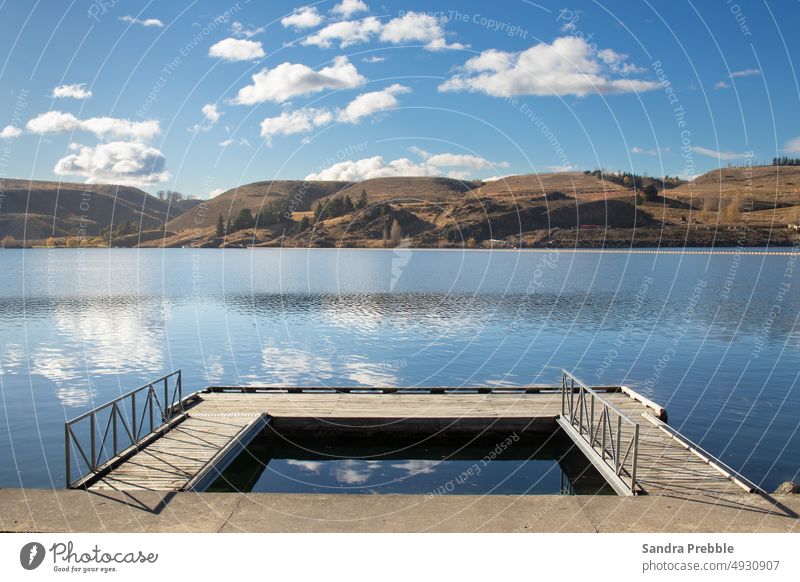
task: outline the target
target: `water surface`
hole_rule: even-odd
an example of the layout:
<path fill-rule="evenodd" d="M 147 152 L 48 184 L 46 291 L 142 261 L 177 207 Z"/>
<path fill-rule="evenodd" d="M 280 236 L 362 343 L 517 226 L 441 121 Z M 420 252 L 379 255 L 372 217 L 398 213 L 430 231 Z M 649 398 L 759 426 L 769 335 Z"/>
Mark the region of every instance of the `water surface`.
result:
<path fill-rule="evenodd" d="M 33 249 L 0 251 L 0 472 L 0 486 L 63 487 L 63 421 L 173 369 L 182 368 L 187 390 L 211 384 L 279 384 L 349 386 L 505 385 L 558 382 L 561 367 L 573 370 L 589 384 L 627 383 L 668 408 L 671 424 L 767 489 L 797 476 L 800 459 L 798 375 L 800 371 L 800 270 L 795 257 L 754 255 L 673 255 L 389 250 Z"/>

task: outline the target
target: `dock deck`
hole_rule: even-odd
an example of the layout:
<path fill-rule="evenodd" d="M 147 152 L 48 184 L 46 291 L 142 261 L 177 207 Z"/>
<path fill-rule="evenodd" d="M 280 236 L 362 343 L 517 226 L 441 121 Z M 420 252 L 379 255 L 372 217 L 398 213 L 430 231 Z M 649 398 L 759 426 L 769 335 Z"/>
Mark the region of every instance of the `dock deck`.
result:
<path fill-rule="evenodd" d="M 536 387 L 463 389 L 435 388 L 431 389 L 363 388 L 335 389 L 252 387 L 211 387 L 187 399 L 176 424 L 131 453 L 107 465 L 78 484 L 81 489 L 126 491 L 143 490 L 162 491 L 203 490 L 269 422 L 276 430 L 304 428 L 321 434 L 351 430 L 368 437 L 396 431 L 412 434 L 416 431 L 527 431 L 554 432 L 559 424 L 598 468 L 600 457 L 580 441 L 582 435 L 592 435 L 596 453 L 600 440 L 600 426 L 595 419 L 595 402 L 590 403 L 595 432 L 588 424 L 572 434 L 564 421 L 564 386 L 542 386 Z M 673 430 L 664 421 L 667 411 L 625 387 L 596 387 L 588 390 L 610 411 L 637 425 L 634 478 L 620 470 L 617 475 L 627 475 L 633 485 L 629 494 L 685 498 L 703 496 L 721 501 L 739 499 L 753 486 Z M 578 403 L 589 417 L 589 399 Z M 617 442 L 620 458 L 624 443 Z"/>

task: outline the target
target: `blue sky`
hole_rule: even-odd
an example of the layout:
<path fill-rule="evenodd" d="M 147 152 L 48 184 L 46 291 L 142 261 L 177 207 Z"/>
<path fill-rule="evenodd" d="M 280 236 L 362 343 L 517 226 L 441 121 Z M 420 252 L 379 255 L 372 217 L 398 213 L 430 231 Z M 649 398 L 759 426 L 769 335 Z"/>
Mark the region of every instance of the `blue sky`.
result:
<path fill-rule="evenodd" d="M 222 1 L 160 2 L 131 0 L 13 1 L 0 4 L 0 100 L 0 173 L 3 177 L 134 184 L 151 191 L 173 188 L 197 197 L 258 180 L 319 178 L 351 180 L 398 174 L 486 178 L 502 175 L 600 167 L 660 175 L 697 175 L 719 166 L 768 160 L 779 154 L 800 155 L 800 93 L 792 60 L 800 61 L 800 41 L 792 28 L 800 19 L 798 2 L 581 2 L 478 2 L 334 0 L 319 3 Z"/>

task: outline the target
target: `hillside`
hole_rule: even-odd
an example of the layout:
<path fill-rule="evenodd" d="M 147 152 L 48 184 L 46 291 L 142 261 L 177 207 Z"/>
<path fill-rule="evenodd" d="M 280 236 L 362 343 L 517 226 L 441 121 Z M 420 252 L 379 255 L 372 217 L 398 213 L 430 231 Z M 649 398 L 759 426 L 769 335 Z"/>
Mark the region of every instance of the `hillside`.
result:
<path fill-rule="evenodd" d="M 687 184 L 673 179 L 666 189 L 644 193 L 631 187 L 631 180 L 621 174 L 605 175 L 593 171 L 510 176 L 490 182 L 461 181 L 442 177 L 399 177 L 374 179 L 356 183 L 334 182 L 270 181 L 241 185 L 203 203 L 188 202 L 189 210 L 161 226 L 114 236 L 112 243 L 119 246 L 161 246 L 234 247 L 255 246 L 388 247 L 400 245 L 412 247 L 625 246 L 733 246 L 786 245 L 794 243 L 798 232 L 786 226 L 800 222 L 800 167 L 777 168 L 768 165 L 749 170 L 729 168 L 708 173 Z M 134 188 L 56 184 L 35 182 L 28 224 L 36 225 L 40 236 L 51 233 L 55 206 L 57 231 L 73 233 L 82 195 L 91 194 L 93 211 L 99 215 L 91 229 L 100 229 L 114 208 L 115 221 L 142 219 L 143 225 L 160 225 L 166 211 L 164 203 Z M 18 182 L 4 201 L 2 220 L 24 224 L 24 205 L 28 182 Z M 636 176 L 636 182 L 645 186 L 660 184 L 658 179 Z M 218 216 L 222 215 L 222 236 L 218 236 Z M 246 220 L 237 220 L 243 210 Z"/>
<path fill-rule="evenodd" d="M 291 210 L 298 212 L 309 210 L 313 202 L 321 198 L 337 192 L 349 184 L 346 182 L 265 181 L 253 183 L 230 189 L 177 217 L 167 223 L 167 230 L 179 233 L 186 230 L 214 228 L 221 213 L 225 222 L 236 217 L 242 209 L 250 209 L 255 216 L 264 208 L 275 202 L 288 205 Z"/>
<path fill-rule="evenodd" d="M 95 236 L 113 224 L 128 222 L 150 228 L 163 224 L 167 218 L 167 204 L 137 188 L 125 186 L 80 184 L 22 180 L 4 180 L 0 202 L 0 239 L 9 236 L 20 240 L 45 239 L 51 236 L 62 237 L 80 235 Z"/>

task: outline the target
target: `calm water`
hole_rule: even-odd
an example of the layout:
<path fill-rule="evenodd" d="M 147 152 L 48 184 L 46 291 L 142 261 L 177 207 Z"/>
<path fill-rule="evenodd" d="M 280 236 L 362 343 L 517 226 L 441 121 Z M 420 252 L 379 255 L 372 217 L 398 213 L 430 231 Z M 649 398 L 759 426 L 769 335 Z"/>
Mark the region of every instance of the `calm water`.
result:
<path fill-rule="evenodd" d="M 380 443 L 351 439 L 321 442 L 294 434 L 291 439 L 266 434 L 256 439 L 226 470 L 208 490 L 221 492 L 244 491 L 279 493 L 340 493 L 363 494 L 383 493 L 416 494 L 431 496 L 469 494 L 614 494 L 613 490 L 566 436 L 560 432 L 555 435 L 521 437 L 515 433 L 473 440 L 429 436 L 416 442 L 391 440 Z M 509 446 L 497 450 L 499 443 Z"/>
<path fill-rule="evenodd" d="M 768 490 L 797 476 L 800 465 L 800 393 L 797 389 L 800 372 L 800 263 L 787 256 L 630 255 L 624 254 L 320 250 L 0 250 L 0 377 L 0 486 L 63 487 L 63 421 L 173 369 L 183 368 L 185 387 L 194 390 L 209 384 L 446 385 L 557 383 L 561 367 L 573 370 L 588 383 L 627 383 L 669 408 L 670 423 Z"/>

